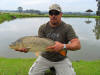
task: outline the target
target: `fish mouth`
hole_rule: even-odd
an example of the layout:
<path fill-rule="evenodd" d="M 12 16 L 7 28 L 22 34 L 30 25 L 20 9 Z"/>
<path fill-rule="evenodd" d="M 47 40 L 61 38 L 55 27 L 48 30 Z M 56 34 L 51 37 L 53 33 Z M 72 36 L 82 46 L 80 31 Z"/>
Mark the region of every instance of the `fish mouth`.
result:
<path fill-rule="evenodd" d="M 12 48 L 12 45 L 9 45 L 10 48 Z"/>

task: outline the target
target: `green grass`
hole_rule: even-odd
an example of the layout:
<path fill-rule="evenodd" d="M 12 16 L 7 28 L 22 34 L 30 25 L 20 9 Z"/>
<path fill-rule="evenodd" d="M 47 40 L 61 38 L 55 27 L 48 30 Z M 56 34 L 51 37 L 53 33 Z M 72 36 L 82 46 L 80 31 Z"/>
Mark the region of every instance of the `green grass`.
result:
<path fill-rule="evenodd" d="M 77 62 L 73 62 L 73 67 L 75 68 L 76 74 L 77 75 L 100 75 L 100 60 L 96 60 L 98 61 L 83 61 Z"/>
<path fill-rule="evenodd" d="M 22 58 L 24 59 L 18 58 L 0 58 L 0 75 L 28 75 L 28 73 L 29 69 L 36 59 L 28 58 L 24 58 L 26 59 Z M 73 65 L 73 66 L 75 70 L 77 75 L 100 75 L 100 60 L 96 60 L 98 61 L 83 61 L 75 62 L 74 60 Z M 52 75 L 48 73 L 47 75 Z"/>
<path fill-rule="evenodd" d="M 36 59 L 19 59 L 21 58 L 17 59 L 13 59 L 5 58 L 0 58 L 0 75 L 28 75 L 28 73 L 29 69 L 35 60 Z"/>
<path fill-rule="evenodd" d="M 26 18 L 31 17 L 47 17 L 47 15 L 43 15 L 33 14 L 21 13 L 22 14 L 18 13 L 0 13 L 0 23 L 3 23 L 1 22 L 12 20 L 18 18 L 23 18 L 28 17 Z"/>
<path fill-rule="evenodd" d="M 8 21 L 12 19 L 10 15 L 6 14 L 2 14 L 2 16 L 0 13 L 0 23 L 1 23 L 6 20 L 8 20 Z"/>
<path fill-rule="evenodd" d="M 18 18 L 32 17 L 48 17 L 48 14 L 43 14 L 45 15 L 41 14 L 41 15 L 36 14 L 22 13 L 0 13 L 0 23 L 5 22 L 3 21 L 7 21 Z M 91 16 L 77 15 L 68 15 L 64 14 L 63 17 L 71 17 L 75 18 L 73 17 L 86 18 L 100 18 L 100 16 Z M 15 17 L 17 18 L 14 18 Z"/>

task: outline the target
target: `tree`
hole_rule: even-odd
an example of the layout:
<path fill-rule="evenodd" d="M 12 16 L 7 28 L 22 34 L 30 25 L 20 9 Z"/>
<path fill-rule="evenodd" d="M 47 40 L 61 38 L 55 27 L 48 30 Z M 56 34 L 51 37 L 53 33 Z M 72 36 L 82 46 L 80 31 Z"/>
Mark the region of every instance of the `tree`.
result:
<path fill-rule="evenodd" d="M 33 8 L 32 10 L 31 8 L 29 11 L 31 14 L 31 16 L 34 12 Z"/>
<path fill-rule="evenodd" d="M 90 17 L 90 13 L 93 12 L 91 9 L 89 9 L 84 12 L 87 12 L 89 17 Z M 89 19 L 88 17 L 88 21 L 89 23 Z"/>
<path fill-rule="evenodd" d="M 89 17 L 90 15 L 90 13 L 93 12 L 91 9 L 89 9 L 85 11 L 89 13 Z"/>
<path fill-rule="evenodd" d="M 23 10 L 23 8 L 22 7 L 18 7 L 18 11 L 20 14 Z"/>

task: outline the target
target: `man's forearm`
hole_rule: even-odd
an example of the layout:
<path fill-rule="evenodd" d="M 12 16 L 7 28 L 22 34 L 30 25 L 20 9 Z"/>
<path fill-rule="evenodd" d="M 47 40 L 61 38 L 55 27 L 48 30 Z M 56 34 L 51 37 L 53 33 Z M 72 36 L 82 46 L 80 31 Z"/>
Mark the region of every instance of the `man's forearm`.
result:
<path fill-rule="evenodd" d="M 72 39 L 70 42 L 72 43 L 66 44 L 66 48 L 69 50 L 75 51 L 73 50 L 80 50 L 81 47 L 80 42 L 78 38 L 74 38 L 76 39 Z"/>

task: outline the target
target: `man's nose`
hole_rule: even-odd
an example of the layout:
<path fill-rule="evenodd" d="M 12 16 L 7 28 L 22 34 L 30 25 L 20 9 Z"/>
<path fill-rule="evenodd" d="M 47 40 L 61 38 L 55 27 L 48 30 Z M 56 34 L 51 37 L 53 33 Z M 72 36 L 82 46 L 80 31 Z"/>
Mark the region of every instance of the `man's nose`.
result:
<path fill-rule="evenodd" d="M 52 17 L 53 17 L 57 16 L 53 14 Z"/>
<path fill-rule="evenodd" d="M 52 18 L 56 18 L 56 16 L 54 15 L 52 15 Z"/>

